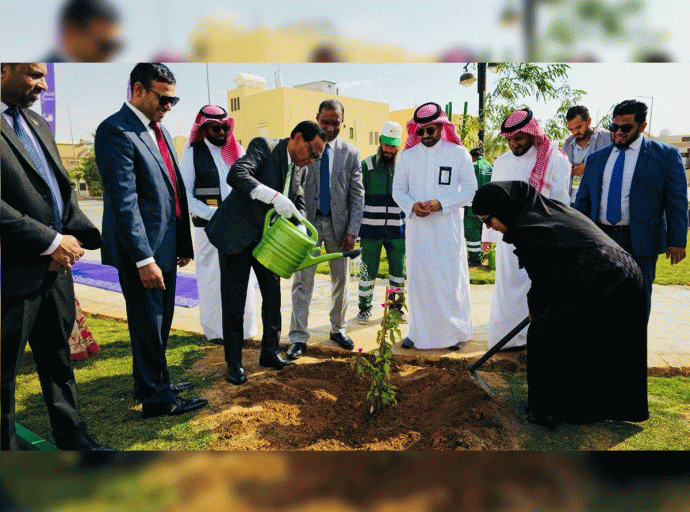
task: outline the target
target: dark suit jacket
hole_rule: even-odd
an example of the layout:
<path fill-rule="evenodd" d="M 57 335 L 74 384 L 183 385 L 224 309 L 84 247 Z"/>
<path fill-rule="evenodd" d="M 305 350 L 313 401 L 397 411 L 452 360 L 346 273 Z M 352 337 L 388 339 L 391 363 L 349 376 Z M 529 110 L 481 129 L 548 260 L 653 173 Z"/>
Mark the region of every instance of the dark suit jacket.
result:
<path fill-rule="evenodd" d="M 47 270 L 52 257 L 39 255 L 51 245 L 57 234 L 55 230 L 55 219 L 50 188 L 40 175 L 11 125 L 3 116 L 2 121 L 1 213 L 0 220 L 2 243 L 2 295 L 21 297 L 37 292 L 46 279 L 52 280 L 55 274 Z M 29 109 L 19 109 L 42 147 L 48 162 L 54 169 L 64 206 L 62 221 L 62 233 L 72 235 L 81 241 L 85 249 L 97 249 L 102 245 L 99 231 L 80 209 L 77 203 L 76 193 L 72 189 L 68 175 L 61 163 L 53 135 L 48 124 L 40 115 Z"/>
<path fill-rule="evenodd" d="M 665 252 L 667 246 L 686 247 L 688 227 L 688 211 L 687 180 L 679 151 L 674 146 L 643 138 L 630 189 L 630 230 L 633 253 L 637 256 L 652 256 Z M 611 145 L 592 154 L 587 158 L 584 171 L 575 202 L 575 208 L 589 217 L 595 222 L 599 221 L 603 172 L 614 145 Z"/>
<path fill-rule="evenodd" d="M 185 188 L 178 166 L 174 148 L 166 128 L 162 129 L 176 173 L 176 180 L 182 217 L 178 221 L 175 216 L 174 190 L 169 174 L 158 147 L 139 118 L 126 104 L 120 110 L 101 123 L 97 129 L 95 139 L 95 153 L 97 165 L 102 178 L 104 195 L 102 262 L 120 269 L 152 256 L 163 272 L 175 270 L 177 257 L 192 258 L 193 252 L 189 216 Z"/>
<path fill-rule="evenodd" d="M 283 194 L 288 170 L 287 159 L 287 138 L 281 140 L 258 137 L 251 141 L 244 156 L 238 159 L 230 168 L 227 179 L 228 184 L 232 187 L 232 191 L 221 204 L 205 229 L 211 243 L 225 254 L 236 254 L 262 238 L 265 216 L 272 206 L 250 198 L 249 193 L 261 183 Z M 296 167 L 292 175 L 287 197 L 293 202 L 302 215 L 306 216 L 303 185 L 305 176 L 305 169 Z"/>

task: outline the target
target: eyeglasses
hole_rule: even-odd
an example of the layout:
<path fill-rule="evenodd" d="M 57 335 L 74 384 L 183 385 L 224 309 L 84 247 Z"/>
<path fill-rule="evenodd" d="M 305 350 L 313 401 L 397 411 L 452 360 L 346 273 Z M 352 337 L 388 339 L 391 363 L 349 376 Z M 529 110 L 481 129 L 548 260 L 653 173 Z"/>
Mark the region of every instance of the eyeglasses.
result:
<path fill-rule="evenodd" d="M 629 133 L 634 127 L 634 125 L 629 123 L 621 125 L 618 125 L 614 123 L 611 123 L 609 127 L 610 132 L 613 133 L 617 132 L 619 129 L 624 133 Z"/>
<path fill-rule="evenodd" d="M 491 221 L 493 218 L 493 216 L 492 215 L 488 215 L 485 217 L 480 219 L 486 226 L 490 227 Z"/>
<path fill-rule="evenodd" d="M 310 151 L 310 158 L 316 161 L 320 160 L 321 156 L 321 155 L 315 152 L 310 142 L 308 141 L 306 141 Z"/>
<path fill-rule="evenodd" d="M 415 131 L 416 135 L 420 137 L 424 135 L 425 133 L 430 136 L 435 134 L 436 130 L 436 127 L 427 127 L 425 128 L 420 128 Z"/>
<path fill-rule="evenodd" d="M 179 97 L 172 96 L 162 95 L 151 89 L 151 88 L 146 87 L 144 88 L 153 93 L 157 96 L 159 101 L 159 105 L 163 107 L 167 106 L 169 104 L 173 107 L 180 101 Z"/>
<path fill-rule="evenodd" d="M 212 132 L 214 133 L 227 132 L 229 131 L 229 126 L 226 124 L 221 124 L 219 125 L 207 125 L 207 129 Z"/>

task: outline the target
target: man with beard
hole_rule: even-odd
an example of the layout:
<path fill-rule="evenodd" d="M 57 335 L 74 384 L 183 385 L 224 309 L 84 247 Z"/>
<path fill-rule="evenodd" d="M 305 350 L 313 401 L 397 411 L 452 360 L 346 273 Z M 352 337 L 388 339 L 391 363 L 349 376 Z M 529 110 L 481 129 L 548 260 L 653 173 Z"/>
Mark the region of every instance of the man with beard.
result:
<path fill-rule="evenodd" d="M 199 294 L 199 308 L 200 322 L 206 338 L 212 343 L 223 344 L 219 259 L 217 249 L 210 243 L 204 229 L 222 201 L 227 197 L 231 190 L 226 180 L 230 166 L 240 157 L 244 155 L 245 151 L 236 140 L 234 134 L 234 121 L 221 106 L 205 105 L 197 114 L 180 166 L 180 170 L 187 194 L 187 198 L 194 228 L 194 252 L 196 257 L 195 268 Z M 248 288 L 244 314 L 244 339 L 252 338 L 257 332 L 257 324 L 255 298 L 255 287 L 256 279 L 252 271 Z"/>
<path fill-rule="evenodd" d="M 581 177 L 584 170 L 584 162 L 588 155 L 611 144 L 611 138 L 610 134 L 602 130 L 596 130 L 591 127 L 592 120 L 586 107 L 578 105 L 570 108 L 566 113 L 566 120 L 568 128 L 572 135 L 564 140 L 563 149 L 567 157 L 571 164 L 571 200 L 574 201 L 574 193 L 572 187 L 573 181 L 575 177 Z"/>
<path fill-rule="evenodd" d="M 468 264 L 471 266 L 478 266 L 482 264 L 483 256 L 481 248 L 482 222 L 473 212 L 470 206 L 464 207 L 464 226 L 468 255 Z M 483 157 L 484 153 L 481 147 L 470 149 L 470 155 L 472 159 L 479 188 L 490 181 L 493 169 L 492 165 Z"/>
<path fill-rule="evenodd" d="M 527 181 L 546 197 L 568 204 L 570 203 L 569 188 L 570 184 L 571 166 L 565 154 L 558 148 L 558 144 L 550 141 L 534 117 L 530 109 L 521 109 L 510 114 L 502 124 L 501 133 L 507 140 L 511 151 L 505 152 L 495 160 L 491 181 Z M 515 248 L 512 244 L 504 243 L 502 233 L 484 227 L 482 237 L 482 251 L 488 254 L 492 242 L 496 242 L 496 282 L 493 290 L 489 314 L 488 347 L 491 348 L 528 315 L 527 296 L 531 283 L 525 269 L 520 267 L 517 256 L 513 252 Z M 527 327 L 504 347 L 520 347 L 526 344 Z"/>
<path fill-rule="evenodd" d="M 392 197 L 392 186 L 398 147 L 401 141 L 401 127 L 396 121 L 387 121 L 382 127 L 379 139 L 380 145 L 377 154 L 367 157 L 362 163 L 362 172 L 365 196 L 363 218 L 359 233 L 361 251 L 361 269 L 359 287 L 359 313 L 355 321 L 361 324 L 366 324 L 370 321 L 375 282 L 379 267 L 382 247 L 385 248 L 389 269 L 389 283 L 391 289 L 403 289 L 405 274 L 404 267 L 405 245 L 405 215 Z M 402 308 L 403 292 L 393 292 L 388 296 L 395 301 L 393 308 L 403 324 L 407 321 Z"/>
<path fill-rule="evenodd" d="M 408 271 L 409 301 L 409 333 L 402 343 L 402 348 L 443 348 L 456 349 L 471 338 L 472 330 L 469 289 L 469 276 L 463 230 L 462 207 L 470 203 L 477 188 L 477 182 L 469 152 L 462 145 L 454 124 L 449 121 L 437 103 L 426 103 L 416 109 L 412 118 L 407 123 L 408 139 L 398 161 L 393 182 L 393 198 L 406 215 L 406 258 Z"/>
<path fill-rule="evenodd" d="M 107 449 L 88 436 L 85 424 L 78 413 L 76 385 L 70 357 L 69 339 L 75 319 L 75 301 L 71 267 L 84 253 L 84 248 L 93 250 L 101 247 L 101 234 L 79 207 L 67 173 L 62 165 L 53 134 L 44 118 L 29 109 L 46 89 L 47 66 L 43 63 L 1 64 L 2 144 L 0 234 L 2 241 L 2 302 L 1 423 L 0 450 L 18 450 L 15 423 L 15 393 L 17 366 L 23 355 L 27 341 L 31 347 L 57 447 L 63 450 L 99 451 Z"/>
<path fill-rule="evenodd" d="M 627 100 L 613 107 L 613 121 L 609 128 L 613 138 L 613 144 L 591 155 L 586 161 L 585 169 L 575 203 L 575 207 L 596 222 L 600 228 L 631 254 L 642 270 L 647 296 L 647 315 L 651 308 L 651 296 L 658 255 L 664 252 L 672 265 L 685 259 L 688 227 L 688 213 L 687 180 L 679 151 L 673 146 L 645 138 L 642 134 L 647 125 L 646 120 L 647 108 L 644 103 L 634 100 Z"/>

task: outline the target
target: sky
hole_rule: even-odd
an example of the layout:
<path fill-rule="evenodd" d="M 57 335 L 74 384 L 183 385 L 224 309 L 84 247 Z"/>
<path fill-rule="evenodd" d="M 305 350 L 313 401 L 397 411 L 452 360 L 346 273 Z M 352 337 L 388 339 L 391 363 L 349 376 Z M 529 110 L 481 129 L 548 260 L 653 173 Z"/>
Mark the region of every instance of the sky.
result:
<path fill-rule="evenodd" d="M 443 105 L 453 101 L 453 113 L 461 113 L 464 101 L 468 101 L 468 114 L 477 115 L 478 97 L 476 83 L 468 88 L 458 84 L 464 64 L 288 64 L 170 63 L 169 67 L 177 78 L 176 95 L 182 99 L 165 117 L 164 124 L 172 135 L 188 136 L 194 118 L 200 107 L 208 103 L 207 66 L 210 86 L 210 102 L 228 108 L 226 91 L 235 87 L 233 81 L 238 71 L 265 77 L 267 90 L 275 87 L 275 72 L 280 72 L 284 87 L 321 80 L 336 82 L 340 95 L 389 103 L 391 110 L 414 107 L 431 100 Z M 596 124 L 618 102 L 638 96 L 651 108 L 652 133 L 657 134 L 663 129 L 669 129 L 672 134 L 690 134 L 690 121 L 687 85 L 690 81 L 690 64 L 680 63 L 652 64 L 628 63 L 583 63 L 570 65 L 569 80 L 571 87 L 588 91 L 580 103 L 588 107 Z M 100 122 L 121 107 L 126 98 L 127 82 L 133 64 L 110 63 L 106 64 L 55 64 L 57 140 L 70 141 L 70 121 L 75 142 L 81 139 L 90 140 Z M 526 98 L 525 103 L 533 109 L 537 118 L 543 120 L 553 117 L 558 106 L 555 102 L 544 104 Z M 487 71 L 487 91 L 492 89 L 498 75 Z M 304 119 L 313 119 L 316 114 L 316 104 L 313 112 L 304 112 Z M 40 105 L 38 101 L 33 108 L 40 113 Z"/>
<path fill-rule="evenodd" d="M 326 21 L 340 37 L 398 47 L 413 55 L 437 54 L 450 46 L 462 45 L 478 50 L 489 49 L 493 60 L 508 60 L 505 56 L 513 55 L 512 60 L 522 60 L 520 24 L 506 25 L 499 22 L 500 14 L 508 8 L 521 9 L 522 0 L 471 0 L 379 1 L 345 0 L 315 4 L 297 0 L 279 1 L 258 0 L 248 1 L 214 0 L 120 0 L 116 3 L 121 6 L 127 49 L 119 56 L 122 62 L 133 62 L 150 59 L 160 49 L 172 49 L 181 54 L 187 54 L 189 33 L 206 17 L 232 20 L 243 29 L 260 26 L 275 27 L 290 23 L 309 21 Z M 0 19 L 0 59 L 4 61 L 26 61 L 41 60 L 56 39 L 56 15 L 64 0 L 35 0 L 28 4 L 26 0 L 0 0 L 3 15 Z M 686 0 L 642 0 L 644 6 L 642 14 L 634 16 L 633 25 L 668 32 L 664 46 L 677 61 L 690 62 L 690 33 L 687 22 L 690 11 L 690 3 Z M 595 38 L 582 48 L 573 48 L 575 52 L 597 53 L 600 61 L 630 61 L 630 45 L 617 45 Z M 581 0 L 542 1 L 538 26 L 543 30 L 559 11 L 578 4 Z M 624 0 L 603 0 L 612 5 L 624 4 Z M 26 27 L 30 27 L 30 37 L 25 37 Z M 640 46 L 650 41 L 639 41 Z M 548 4 L 558 4 L 557 8 Z"/>

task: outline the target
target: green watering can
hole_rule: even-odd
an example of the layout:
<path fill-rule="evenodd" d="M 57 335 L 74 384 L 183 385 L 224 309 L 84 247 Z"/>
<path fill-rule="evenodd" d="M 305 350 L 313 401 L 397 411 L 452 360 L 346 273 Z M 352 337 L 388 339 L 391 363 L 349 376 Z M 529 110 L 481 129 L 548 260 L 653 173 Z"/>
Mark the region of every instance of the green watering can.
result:
<path fill-rule="evenodd" d="M 253 255 L 260 263 L 273 272 L 284 278 L 289 278 L 296 272 L 313 265 L 330 260 L 343 257 L 356 257 L 361 253 L 359 249 L 341 253 L 328 253 L 314 258 L 311 254 L 315 249 L 318 239 L 317 230 L 305 218 L 302 222 L 306 227 L 310 235 L 305 234 L 287 219 L 276 214 L 275 209 L 271 209 L 266 215 L 262 239 L 253 251 Z"/>

